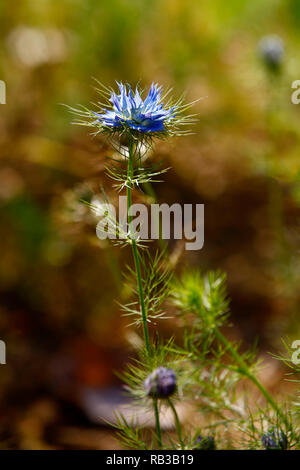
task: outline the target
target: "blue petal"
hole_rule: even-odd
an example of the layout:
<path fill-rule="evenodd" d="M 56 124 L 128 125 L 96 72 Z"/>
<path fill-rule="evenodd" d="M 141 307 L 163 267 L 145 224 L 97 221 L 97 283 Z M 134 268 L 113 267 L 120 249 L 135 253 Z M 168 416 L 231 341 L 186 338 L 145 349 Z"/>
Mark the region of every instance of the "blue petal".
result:
<path fill-rule="evenodd" d="M 115 93 L 112 93 L 110 99 L 111 103 L 112 103 L 115 110 L 119 112 L 121 112 L 121 109 L 118 97 L 117 96 Z"/>
<path fill-rule="evenodd" d="M 143 105 L 143 102 L 139 93 L 139 91 L 137 87 L 136 86 L 134 101 L 135 99 L 135 103 L 137 108 L 141 106 L 142 103 Z"/>

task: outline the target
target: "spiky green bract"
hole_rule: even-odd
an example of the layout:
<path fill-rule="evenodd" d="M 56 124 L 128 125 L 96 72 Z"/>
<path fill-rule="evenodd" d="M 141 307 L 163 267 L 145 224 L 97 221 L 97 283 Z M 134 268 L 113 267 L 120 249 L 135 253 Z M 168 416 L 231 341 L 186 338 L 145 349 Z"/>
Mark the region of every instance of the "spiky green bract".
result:
<path fill-rule="evenodd" d="M 150 324 L 156 325 L 158 320 L 171 318 L 165 311 L 164 304 L 170 293 L 171 282 L 173 275 L 172 271 L 168 268 L 165 251 L 159 252 L 157 250 L 153 257 L 148 250 L 139 251 L 139 257 L 142 271 L 141 273 L 147 321 Z M 135 271 L 128 265 L 128 271 L 125 277 L 135 298 L 129 303 L 121 306 L 125 316 L 127 316 L 132 320 L 130 325 L 140 326 L 142 323 L 141 313 L 139 308 L 138 291 L 135 280 Z"/>
<path fill-rule="evenodd" d="M 129 421 L 121 414 L 116 414 L 116 424 L 111 424 L 116 430 L 116 435 L 119 441 L 124 449 L 135 450 L 147 450 L 154 447 L 154 436 L 149 439 L 147 435 L 147 431 L 139 426 L 133 418 Z M 148 444 L 147 439 L 150 443 L 152 440 L 152 444 Z"/>
<path fill-rule="evenodd" d="M 159 169 L 153 165 L 147 167 L 139 165 L 139 161 L 133 168 L 132 176 L 127 175 L 127 169 L 123 166 L 122 168 L 122 162 L 118 162 L 118 164 L 111 165 L 110 167 L 106 167 L 106 171 L 109 177 L 114 181 L 113 187 L 120 191 L 131 186 L 142 190 L 143 186 L 148 183 L 153 183 L 162 182 L 162 180 L 157 179 L 158 176 L 163 174 L 167 172 L 170 168 Z"/>
<path fill-rule="evenodd" d="M 225 285 L 225 275 L 218 272 L 210 272 L 203 277 L 199 271 L 185 272 L 180 281 L 176 283 L 173 289 L 173 296 L 175 305 L 179 308 L 181 313 L 185 314 L 192 313 L 196 315 L 196 326 L 201 330 L 213 331 L 215 328 L 223 325 L 227 318 L 228 308 L 228 302 Z"/>

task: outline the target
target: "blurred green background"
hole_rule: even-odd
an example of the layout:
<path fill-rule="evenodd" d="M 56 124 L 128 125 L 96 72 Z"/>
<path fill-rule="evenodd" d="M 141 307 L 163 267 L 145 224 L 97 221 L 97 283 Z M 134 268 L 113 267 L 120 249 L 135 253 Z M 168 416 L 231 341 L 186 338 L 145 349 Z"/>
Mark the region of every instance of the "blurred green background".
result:
<path fill-rule="evenodd" d="M 113 371 L 121 369 L 138 341 L 120 313 L 116 300 L 127 298 L 120 271 L 131 256 L 126 251 L 100 244 L 95 235 L 96 222 L 80 200 L 100 193 L 101 184 L 114 197 L 110 182 L 103 171 L 111 151 L 104 143 L 88 135 L 85 129 L 70 125 L 72 118 L 62 103 L 74 106 L 79 103 L 86 105 L 96 100 L 93 77 L 110 86 L 117 80 L 148 86 L 153 80 L 172 88 L 176 96 L 185 92 L 188 101 L 204 98 L 194 106 L 200 117 L 193 136 L 157 145 L 154 158 L 172 167 L 156 189 L 159 202 L 205 203 L 205 246 L 200 252 L 184 252 L 180 244 L 170 243 L 170 256 L 177 259 L 177 270 L 189 265 L 205 269 L 220 268 L 227 273 L 234 325 L 227 334 L 249 343 L 257 338 L 261 354 L 280 347 L 280 337 L 289 333 L 295 339 L 300 338 L 299 315 L 299 277 L 300 163 L 299 159 L 300 107 L 291 103 L 292 82 L 300 78 L 300 2 L 296 0 L 193 1 L 165 0 L 59 0 L 12 0 L 0 3 L 0 79 L 5 81 L 7 89 L 6 104 L 0 106 L 0 231 L 1 245 L 0 268 L 0 337 L 7 344 L 7 365 L 0 365 L 0 448 L 104 448 L 117 446 L 108 432 L 91 427 L 81 395 L 81 390 L 119 386 Z M 271 34 L 279 35 L 285 43 L 285 57 L 277 74 L 269 70 L 258 55 L 258 44 L 261 38 Z M 281 373 L 277 364 L 270 361 L 269 386 L 276 386 Z M 163 325 L 162 334 L 173 335 L 175 326 L 173 321 Z"/>

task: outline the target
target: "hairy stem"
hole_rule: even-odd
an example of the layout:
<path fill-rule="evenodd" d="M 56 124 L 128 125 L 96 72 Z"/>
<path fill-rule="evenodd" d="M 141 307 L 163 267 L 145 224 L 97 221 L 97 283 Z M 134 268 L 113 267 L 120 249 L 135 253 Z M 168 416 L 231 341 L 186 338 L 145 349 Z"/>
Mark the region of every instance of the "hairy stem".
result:
<path fill-rule="evenodd" d="M 168 403 L 174 415 L 175 424 L 178 437 L 181 448 L 182 449 L 184 449 L 184 443 L 182 437 L 181 426 L 179 418 L 175 407 L 171 399 L 169 397 L 168 399 Z"/>
<path fill-rule="evenodd" d="M 155 416 L 156 430 L 157 431 L 158 447 L 160 450 L 162 447 L 162 438 L 160 422 L 159 411 L 158 407 L 158 403 L 157 399 L 154 398 L 153 400 L 153 404 Z"/>
<path fill-rule="evenodd" d="M 147 321 L 147 317 L 144 296 L 142 280 L 141 269 L 137 246 L 135 238 L 135 235 L 132 230 L 132 216 L 129 211 L 131 207 L 132 203 L 132 185 L 131 181 L 133 176 L 133 168 L 134 148 L 134 144 L 131 138 L 129 146 L 129 151 L 127 171 L 127 206 L 129 229 L 131 236 L 131 242 L 136 274 L 139 295 L 139 299 L 142 317 L 143 329 L 145 344 L 148 356 L 149 362 L 151 358 L 151 354 L 149 336 Z"/>
<path fill-rule="evenodd" d="M 134 157 L 134 143 L 131 137 L 129 145 L 129 151 L 127 171 L 127 207 L 129 230 L 131 237 L 131 242 L 134 261 L 139 295 L 139 300 L 142 317 L 143 331 L 145 344 L 149 362 L 151 365 L 151 352 L 147 320 L 147 316 L 144 295 L 140 262 L 138 248 L 132 228 L 132 215 L 130 214 L 130 210 L 132 203 L 132 184 Z M 157 399 L 153 399 L 153 404 L 158 444 L 160 450 L 162 447 L 162 440 L 159 411 Z"/>

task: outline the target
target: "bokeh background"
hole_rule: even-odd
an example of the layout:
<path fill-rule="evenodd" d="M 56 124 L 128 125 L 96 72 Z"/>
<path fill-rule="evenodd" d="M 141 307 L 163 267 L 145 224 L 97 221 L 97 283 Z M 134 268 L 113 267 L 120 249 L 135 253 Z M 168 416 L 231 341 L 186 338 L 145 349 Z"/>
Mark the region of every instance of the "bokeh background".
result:
<path fill-rule="evenodd" d="M 192 265 L 203 270 L 219 268 L 227 273 L 234 327 L 227 333 L 248 345 L 255 341 L 268 366 L 263 379 L 269 387 L 278 389 L 284 371 L 266 353 L 280 349 L 280 337 L 287 335 L 299 340 L 299 276 L 300 161 L 299 157 L 300 107 L 291 103 L 292 82 L 300 78 L 300 3 L 296 0 L 215 0 L 210 2 L 203 0 L 59 0 L 11 0 L 0 3 L 0 77 L 7 85 L 6 105 L 0 105 L 0 240 L 0 337 L 7 344 L 7 365 L 0 365 L 0 447 L 34 449 L 59 448 L 118 448 L 112 430 L 98 423 L 103 410 L 112 410 L 119 401 L 120 382 L 115 373 L 123 368 L 139 340 L 115 303 L 129 296 L 120 273 L 131 257 L 127 251 L 100 243 L 95 234 L 95 220 L 81 199 L 89 200 L 100 193 L 101 184 L 113 196 L 111 182 L 105 175 L 106 157 L 112 153 L 105 143 L 89 136 L 85 129 L 71 125 L 72 117 L 62 103 L 73 106 L 79 103 L 87 105 L 96 99 L 93 77 L 110 86 L 117 80 L 148 85 L 154 80 L 173 88 L 175 96 L 185 92 L 188 101 L 203 97 L 194 107 L 199 116 L 194 135 L 157 145 L 153 158 L 172 168 L 156 188 L 159 202 L 205 203 L 205 246 L 200 252 L 184 252 L 180 243 L 170 245 L 170 255 L 177 259 L 177 269 Z M 277 74 L 269 70 L 258 55 L 258 44 L 261 38 L 271 34 L 278 34 L 285 43 L 285 57 Z M 175 321 L 169 321 L 160 326 L 162 335 L 176 334 Z"/>

